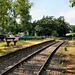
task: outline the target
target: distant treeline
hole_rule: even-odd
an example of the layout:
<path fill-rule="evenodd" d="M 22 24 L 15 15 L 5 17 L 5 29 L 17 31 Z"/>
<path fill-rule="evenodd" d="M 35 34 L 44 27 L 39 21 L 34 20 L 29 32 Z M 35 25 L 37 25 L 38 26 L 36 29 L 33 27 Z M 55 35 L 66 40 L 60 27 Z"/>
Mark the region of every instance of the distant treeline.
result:
<path fill-rule="evenodd" d="M 36 35 L 34 34 L 41 36 L 52 36 L 50 35 L 55 36 L 65 36 L 65 34 L 71 32 L 69 31 L 75 32 L 75 25 L 71 25 L 65 21 L 64 17 L 62 16 L 58 17 L 60 18 L 55 18 L 52 16 L 43 16 L 43 18 L 39 20 L 32 22 L 31 23 L 31 19 L 32 19 L 30 14 L 29 13 L 29 9 L 30 9 L 32 5 L 33 4 L 28 1 L 30 0 L 0 0 L 0 34 L 8 34 L 12 33 L 13 34 L 17 34 L 21 32 L 24 32 L 26 34 L 28 33 L 30 35 Z"/>
<path fill-rule="evenodd" d="M 52 16 L 45 16 L 47 17 L 43 16 L 43 18 L 39 20 L 33 22 L 32 25 L 32 30 L 30 31 L 33 31 L 29 33 L 32 34 L 30 33 L 36 32 L 38 36 L 39 35 L 43 35 L 48 36 L 46 35 L 51 36 L 49 35 L 56 36 L 65 36 L 65 34 L 70 32 L 70 24 L 66 22 L 63 16 L 58 17 L 60 18 L 55 18 Z"/>

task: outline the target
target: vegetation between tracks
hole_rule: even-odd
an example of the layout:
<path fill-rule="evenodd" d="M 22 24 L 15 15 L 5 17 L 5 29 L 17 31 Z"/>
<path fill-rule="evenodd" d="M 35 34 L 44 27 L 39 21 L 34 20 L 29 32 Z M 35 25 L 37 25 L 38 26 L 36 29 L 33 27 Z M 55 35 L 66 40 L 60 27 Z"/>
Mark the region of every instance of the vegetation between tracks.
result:
<path fill-rule="evenodd" d="M 73 41 L 69 41 L 69 45 L 67 45 L 67 51 L 65 51 L 66 56 L 65 60 L 69 62 L 67 63 L 65 63 L 67 67 L 67 71 L 74 72 L 75 72 L 75 59 L 74 61 L 75 57 L 75 40 L 71 40 Z"/>
<path fill-rule="evenodd" d="M 71 40 L 70 42 L 69 40 L 67 45 L 63 47 L 64 51 L 60 53 L 59 54 L 60 57 L 62 57 L 60 61 L 59 61 L 61 65 L 65 70 L 62 70 L 62 73 L 58 74 L 61 75 L 62 75 L 63 72 L 64 74 L 65 75 L 67 75 L 66 72 L 71 72 L 71 73 L 70 75 L 74 75 L 72 73 L 73 73 L 75 73 L 75 59 L 74 61 L 75 57 L 75 40 Z M 67 50 L 65 50 L 66 47 Z"/>

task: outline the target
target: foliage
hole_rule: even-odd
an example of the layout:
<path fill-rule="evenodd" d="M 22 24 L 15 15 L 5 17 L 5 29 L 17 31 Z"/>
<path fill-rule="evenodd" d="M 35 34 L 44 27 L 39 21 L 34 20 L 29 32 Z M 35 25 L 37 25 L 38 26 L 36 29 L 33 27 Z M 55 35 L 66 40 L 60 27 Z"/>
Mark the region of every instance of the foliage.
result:
<path fill-rule="evenodd" d="M 75 46 L 75 41 L 74 44 Z"/>
<path fill-rule="evenodd" d="M 65 70 L 62 70 L 62 73 L 65 73 Z"/>
<path fill-rule="evenodd" d="M 59 73 L 59 75 L 62 75 L 62 73 Z"/>
<path fill-rule="evenodd" d="M 3 32 L 1 33 L 5 33 L 12 32 L 13 34 L 17 34 L 19 32 L 25 31 L 26 32 L 30 26 L 29 20 L 30 21 L 31 20 L 31 16 L 29 14 L 29 10 L 31 7 L 31 3 L 30 5 L 29 0 L 0 0 L 0 26 L 3 30 L 2 29 Z M 19 18 L 21 22 L 18 23 L 16 20 L 18 20 Z"/>
<path fill-rule="evenodd" d="M 71 29 L 72 33 L 75 33 L 75 25 L 71 25 Z"/>
<path fill-rule="evenodd" d="M 69 23 L 66 22 L 63 16 L 61 16 L 58 18 L 54 18 L 54 16 L 43 16 L 43 18 L 39 20 L 35 21 L 32 23 L 31 20 L 31 16 L 29 12 L 30 9 L 32 5 L 33 4 L 28 1 L 30 0 L 13 0 L 15 1 L 11 0 L 0 0 L 0 27 L 2 28 L 1 33 L 7 33 L 11 32 L 13 34 L 18 34 L 18 32 L 24 32 L 26 35 L 28 31 L 29 35 L 34 35 L 36 32 L 38 36 L 52 36 L 50 35 L 55 36 L 58 34 L 58 36 L 65 36 L 65 34 L 69 32 L 70 28 L 70 27 Z M 74 29 L 73 29 L 74 27 L 72 27 L 72 31 L 74 31 Z M 19 20 L 21 21 L 17 22 L 18 18 Z"/>
<path fill-rule="evenodd" d="M 62 66 L 65 64 L 62 62 L 61 65 Z"/>
<path fill-rule="evenodd" d="M 69 32 L 70 28 L 70 27 L 69 23 L 65 22 L 64 16 L 63 18 L 62 16 L 58 18 L 57 19 L 52 16 L 45 16 L 47 17 L 43 16 L 43 18 L 39 20 L 33 22 L 32 27 L 34 27 L 32 31 L 35 33 L 36 30 L 38 34 L 39 35 L 43 35 L 48 36 L 52 35 L 57 36 L 55 35 L 59 34 L 59 36 L 65 36 L 65 34 Z"/>
<path fill-rule="evenodd" d="M 31 7 L 31 3 L 30 5 L 29 0 L 17 0 L 17 11 L 19 16 L 20 14 L 20 18 L 23 30 L 24 30 L 25 34 L 27 33 L 27 29 L 29 26 L 29 21 L 31 20 L 31 16 L 29 14 L 29 10 Z"/>
<path fill-rule="evenodd" d="M 55 23 L 57 27 L 56 31 L 57 31 L 58 36 L 65 36 L 65 34 L 69 32 L 69 27 L 70 29 L 69 24 L 70 23 L 65 22 L 65 20 L 63 16 L 61 16 L 57 19 L 55 19 Z"/>
<path fill-rule="evenodd" d="M 2 27 L 3 31 L 2 30 L 3 33 L 7 31 L 6 30 L 8 24 L 8 20 L 9 14 L 8 14 L 11 8 L 11 1 L 9 0 L 0 0 L 0 27 Z"/>
<path fill-rule="evenodd" d="M 51 36 L 57 36 L 57 31 L 53 30 L 55 31 L 52 31 Z"/>
<path fill-rule="evenodd" d="M 67 47 L 65 46 L 62 48 L 66 51 L 67 51 Z"/>
<path fill-rule="evenodd" d="M 25 32 L 18 32 L 18 36 L 20 34 L 21 35 L 25 34 L 23 33 Z"/>
<path fill-rule="evenodd" d="M 63 55 L 63 52 L 62 52 L 57 55 L 61 56 Z"/>
<path fill-rule="evenodd" d="M 75 33 L 70 33 L 70 35 L 75 36 Z"/>
<path fill-rule="evenodd" d="M 19 39 L 22 40 L 26 40 L 24 39 L 31 40 L 40 40 L 44 39 L 44 36 L 37 36 L 36 38 L 33 36 L 25 38 L 23 38 Z"/>
<path fill-rule="evenodd" d="M 71 7 L 74 7 L 75 5 L 75 0 L 69 0 L 70 4 L 71 2 Z"/>

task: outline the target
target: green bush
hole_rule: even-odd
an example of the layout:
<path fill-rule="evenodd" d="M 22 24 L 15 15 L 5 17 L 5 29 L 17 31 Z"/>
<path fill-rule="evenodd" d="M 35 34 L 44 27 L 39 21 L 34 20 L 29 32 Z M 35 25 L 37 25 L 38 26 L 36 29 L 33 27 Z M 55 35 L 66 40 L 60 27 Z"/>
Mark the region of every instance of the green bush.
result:
<path fill-rule="evenodd" d="M 44 39 L 44 36 L 38 36 L 36 37 L 32 36 L 30 37 L 24 38 L 20 38 L 20 40 L 39 40 Z"/>
<path fill-rule="evenodd" d="M 64 63 L 62 61 L 61 66 L 64 66 Z"/>
<path fill-rule="evenodd" d="M 65 46 L 62 48 L 66 51 L 67 51 L 67 47 Z"/>
<path fill-rule="evenodd" d="M 62 73 L 65 73 L 65 70 L 62 70 Z"/>
<path fill-rule="evenodd" d="M 18 32 L 18 36 L 20 34 L 21 35 L 25 34 L 23 33 L 25 32 Z"/>
<path fill-rule="evenodd" d="M 30 36 L 32 37 L 28 37 L 27 40 L 39 40 L 44 39 L 44 36 L 36 36 L 38 37 Z"/>
<path fill-rule="evenodd" d="M 51 36 L 57 36 L 57 32 L 54 30 L 51 34 Z"/>
<path fill-rule="evenodd" d="M 63 54 L 63 52 L 61 52 L 57 55 L 62 56 Z"/>
<path fill-rule="evenodd" d="M 75 36 L 75 33 L 70 33 L 70 35 Z"/>

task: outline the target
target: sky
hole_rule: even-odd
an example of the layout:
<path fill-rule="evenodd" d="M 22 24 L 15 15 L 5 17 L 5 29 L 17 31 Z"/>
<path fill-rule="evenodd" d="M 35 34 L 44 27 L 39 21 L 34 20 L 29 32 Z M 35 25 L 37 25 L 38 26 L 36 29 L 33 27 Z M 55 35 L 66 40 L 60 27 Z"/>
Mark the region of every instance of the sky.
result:
<path fill-rule="evenodd" d="M 53 17 L 57 18 L 61 16 L 64 16 L 65 17 L 65 21 L 69 23 L 71 24 L 69 25 L 75 25 L 75 7 L 71 8 L 73 7 L 70 7 L 70 5 L 69 0 L 30 0 L 30 3 L 34 3 L 33 4 L 30 10 L 30 14 L 32 17 L 32 21 L 37 20 L 43 19 L 41 18 L 44 16 L 55 16 Z"/>

